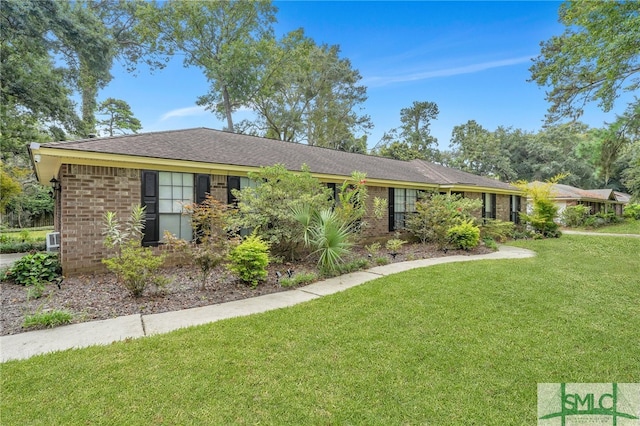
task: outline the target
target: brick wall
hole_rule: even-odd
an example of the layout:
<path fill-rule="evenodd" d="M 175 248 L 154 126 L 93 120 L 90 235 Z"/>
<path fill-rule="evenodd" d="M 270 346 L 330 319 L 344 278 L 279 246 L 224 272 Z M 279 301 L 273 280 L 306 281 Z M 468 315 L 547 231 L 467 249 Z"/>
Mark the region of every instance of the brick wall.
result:
<path fill-rule="evenodd" d="M 109 255 L 102 243 L 103 218 L 106 211 L 115 211 L 122 222 L 129 218 L 132 206 L 139 204 L 141 200 L 140 170 L 131 169 L 63 164 L 60 172 L 61 190 L 56 201 L 56 227 L 61 233 L 61 258 L 64 274 L 71 275 L 82 273 L 107 270 L 100 261 Z M 388 187 L 368 186 L 367 214 L 366 220 L 369 225 L 364 231 L 364 237 L 376 237 L 388 235 L 388 208 L 380 220 L 373 217 L 373 200 L 377 197 L 388 201 Z M 223 175 L 211 175 L 211 196 L 223 202 L 227 203 L 227 177 Z M 503 220 L 510 220 L 510 197 L 506 195 L 497 195 L 496 201 L 497 217 Z M 480 193 L 469 192 L 464 194 L 467 198 L 478 199 L 482 197 Z"/>
<path fill-rule="evenodd" d="M 374 217 L 374 198 L 386 199 L 389 204 L 388 196 L 390 190 L 386 187 L 367 186 L 369 197 L 367 200 L 367 215 L 365 219 L 369 226 L 364 230 L 363 234 L 367 237 L 382 236 L 389 233 L 389 211 L 387 207 L 384 214 L 379 220 Z"/>
<path fill-rule="evenodd" d="M 211 189 L 210 193 L 213 198 L 223 203 L 227 203 L 227 176 L 221 175 L 211 175 Z"/>
<path fill-rule="evenodd" d="M 107 253 L 102 243 L 103 215 L 108 211 L 116 212 L 122 222 L 129 218 L 132 206 L 140 203 L 141 197 L 140 170 L 132 169 L 63 164 L 60 172 L 61 190 L 59 194 L 60 204 L 61 260 L 64 274 L 71 275 L 105 269 L 101 261 Z"/>

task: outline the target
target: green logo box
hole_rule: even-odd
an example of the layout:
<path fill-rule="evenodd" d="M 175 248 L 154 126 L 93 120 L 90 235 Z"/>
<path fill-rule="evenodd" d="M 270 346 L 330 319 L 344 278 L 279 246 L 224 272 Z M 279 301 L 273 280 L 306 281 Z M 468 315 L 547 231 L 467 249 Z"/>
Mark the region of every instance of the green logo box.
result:
<path fill-rule="evenodd" d="M 604 425 L 623 426 L 640 426 L 640 383 L 539 383 L 537 391 L 538 401 L 538 426 Z"/>

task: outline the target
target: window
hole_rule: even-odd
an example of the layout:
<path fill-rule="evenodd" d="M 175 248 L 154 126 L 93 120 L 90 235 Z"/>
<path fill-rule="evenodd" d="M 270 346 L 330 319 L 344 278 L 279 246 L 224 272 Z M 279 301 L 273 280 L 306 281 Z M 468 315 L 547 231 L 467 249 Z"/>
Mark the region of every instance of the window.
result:
<path fill-rule="evenodd" d="M 496 219 L 496 194 L 484 193 L 483 192 L 482 197 L 483 204 L 482 217 L 485 219 Z"/>
<path fill-rule="evenodd" d="M 520 222 L 520 218 L 519 213 L 521 210 L 521 197 L 517 195 L 511 195 L 510 198 L 510 220 L 515 224 L 519 224 Z"/>
<path fill-rule="evenodd" d="M 209 174 L 198 174 L 175 172 L 162 172 L 143 169 L 141 178 L 142 188 L 142 204 L 145 208 L 146 218 L 143 241 L 143 245 L 157 245 L 162 239 L 165 229 L 180 238 L 188 241 L 192 239 L 192 229 L 188 216 L 182 214 L 184 205 L 196 201 L 200 202 L 204 200 L 210 188 L 211 178 Z"/>
<path fill-rule="evenodd" d="M 247 177 L 233 176 L 227 176 L 227 203 L 231 205 L 237 206 L 238 201 L 232 192 L 233 189 L 240 190 L 249 187 L 256 188 L 258 184 L 256 181 L 252 180 Z"/>
<path fill-rule="evenodd" d="M 404 228 L 407 214 L 416 212 L 415 204 L 416 205 L 418 190 L 413 189 L 395 188 L 390 188 L 389 195 L 389 208 L 390 212 L 389 217 L 389 231 L 400 230 Z"/>
<path fill-rule="evenodd" d="M 194 197 L 194 178 L 193 174 L 187 173 L 163 172 L 159 172 L 159 220 L 160 236 L 167 230 L 179 238 L 188 241 L 192 240 L 192 230 L 189 217 L 183 214 L 184 205 L 193 203 Z"/>

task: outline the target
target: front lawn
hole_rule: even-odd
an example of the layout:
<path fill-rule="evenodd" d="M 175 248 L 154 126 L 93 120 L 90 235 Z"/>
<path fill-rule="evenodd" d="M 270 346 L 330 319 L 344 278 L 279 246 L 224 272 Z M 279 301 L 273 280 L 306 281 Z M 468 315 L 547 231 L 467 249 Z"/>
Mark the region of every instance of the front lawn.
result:
<path fill-rule="evenodd" d="M 640 220 L 625 219 L 624 222 L 612 225 L 609 225 L 598 228 L 593 229 L 593 228 L 586 229 L 587 231 L 601 233 L 633 234 L 640 234 Z"/>
<path fill-rule="evenodd" d="M 1 365 L 2 398 L 0 416 L 3 424 L 353 424 L 536 424 L 536 383 L 549 382 L 637 382 L 640 375 L 640 239 L 565 235 L 560 239 L 516 242 L 520 246 L 536 250 L 538 257 L 530 259 L 446 264 L 381 278 L 345 292 L 286 309 L 221 322 L 145 339 L 47 355 Z"/>

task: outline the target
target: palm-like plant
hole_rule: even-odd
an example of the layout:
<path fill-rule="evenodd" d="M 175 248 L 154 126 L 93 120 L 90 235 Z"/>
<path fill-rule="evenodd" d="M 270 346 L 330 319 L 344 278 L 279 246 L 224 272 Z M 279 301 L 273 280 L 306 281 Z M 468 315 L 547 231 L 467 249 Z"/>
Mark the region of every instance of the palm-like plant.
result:
<path fill-rule="evenodd" d="M 329 271 L 335 271 L 338 265 L 343 262 L 344 258 L 350 251 L 352 244 L 349 239 L 352 233 L 351 229 L 332 209 L 327 209 L 317 212 L 314 226 L 311 230 L 311 243 L 316 249 L 314 253 L 319 253 L 319 264 L 322 270 Z"/>
<path fill-rule="evenodd" d="M 318 264 L 321 269 L 328 272 L 335 271 L 339 264 L 343 262 L 344 258 L 350 251 L 351 243 L 350 238 L 353 232 L 352 228 L 332 209 L 323 209 L 319 211 L 313 211 L 307 206 L 299 206 L 292 209 L 297 221 L 303 225 L 303 240 L 306 246 L 311 247 L 315 249 L 312 254 L 319 254 Z"/>

